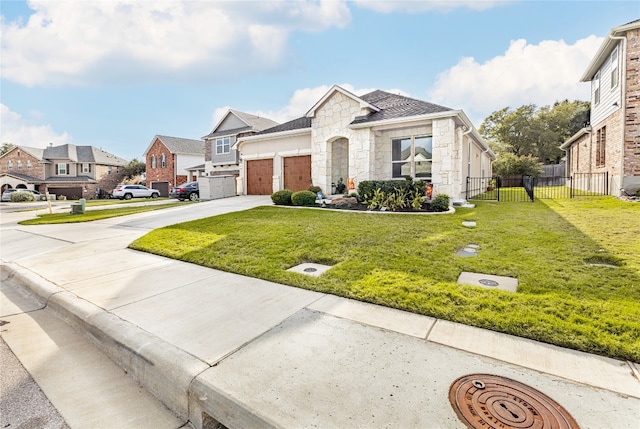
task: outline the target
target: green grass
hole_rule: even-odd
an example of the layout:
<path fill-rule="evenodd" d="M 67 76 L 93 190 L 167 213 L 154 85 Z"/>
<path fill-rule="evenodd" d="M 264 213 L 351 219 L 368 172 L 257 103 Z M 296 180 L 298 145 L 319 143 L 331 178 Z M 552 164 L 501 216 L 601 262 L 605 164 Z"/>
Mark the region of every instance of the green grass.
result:
<path fill-rule="evenodd" d="M 479 202 L 474 209 L 458 208 L 454 215 L 378 214 L 264 207 L 171 226 L 153 231 L 132 243 L 129 247 L 214 268 L 378 304 L 616 358 L 640 361 L 640 208 L 640 204 L 624 203 L 610 197 L 583 198 L 515 203 Z M 519 278 L 519 291 L 514 293 L 456 284 L 461 270 Z M 314 262 L 335 266 L 318 278 L 292 273 L 286 269 L 303 262 Z M 479 256 L 472 258 L 456 257 L 455 251 L 470 243 L 480 245 Z M 594 261 L 608 261 L 620 267 L 614 268 L 588 265 Z M 478 226 L 471 230 L 460 225 L 463 220 L 475 220 Z"/>
<path fill-rule="evenodd" d="M 89 207 L 109 205 L 116 205 L 134 203 L 146 202 L 153 201 L 170 200 L 170 198 L 156 198 L 151 200 L 147 199 L 138 199 L 134 198 L 129 200 L 111 199 L 97 200 L 86 200 L 86 206 Z M 75 203 L 78 201 L 72 201 Z"/>
<path fill-rule="evenodd" d="M 83 214 L 58 213 L 48 214 L 38 214 L 36 218 L 25 220 L 18 223 L 22 225 L 34 225 L 51 224 L 87 222 L 121 216 L 175 207 L 179 207 L 174 203 L 150 205 L 98 210 L 87 211 Z"/>

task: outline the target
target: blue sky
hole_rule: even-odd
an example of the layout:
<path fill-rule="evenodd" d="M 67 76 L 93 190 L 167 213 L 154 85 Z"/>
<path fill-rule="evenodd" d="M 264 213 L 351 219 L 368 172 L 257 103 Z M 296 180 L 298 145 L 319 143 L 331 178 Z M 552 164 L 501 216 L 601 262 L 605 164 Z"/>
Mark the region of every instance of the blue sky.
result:
<path fill-rule="evenodd" d="M 540 106 L 566 99 L 589 100 L 589 84 L 578 82 L 585 68 L 610 30 L 640 17 L 640 1 L 624 1 L 231 1 L 28 1 L 1 0 L 1 45 L 0 140 L 31 147 L 68 143 L 97 146 L 126 159 L 141 158 L 155 134 L 197 139 L 209 133 L 228 107 L 284 122 L 302 115 L 335 83 L 359 95 L 378 88 L 464 110 L 477 127 L 492 111 L 532 103 Z"/>

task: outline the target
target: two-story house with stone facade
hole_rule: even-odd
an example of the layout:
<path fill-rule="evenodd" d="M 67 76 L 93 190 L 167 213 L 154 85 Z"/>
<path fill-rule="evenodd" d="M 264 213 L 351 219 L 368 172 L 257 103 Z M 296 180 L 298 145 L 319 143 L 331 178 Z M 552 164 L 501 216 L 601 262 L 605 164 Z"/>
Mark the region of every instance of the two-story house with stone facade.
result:
<path fill-rule="evenodd" d="M 592 173 L 606 173 L 608 177 L 608 190 L 611 195 L 619 196 L 625 193 L 634 193 L 640 186 L 640 19 L 612 29 L 588 66 L 580 81 L 591 84 L 591 108 L 590 125 L 582 129 L 565 142 L 561 147 L 566 151 L 569 174 Z"/>
<path fill-rule="evenodd" d="M 190 168 L 204 163 L 204 141 L 200 140 L 173 137 L 160 135 L 155 135 L 144 153 L 146 168 L 146 184 L 148 188 L 158 189 L 163 197 L 168 197 L 171 188 L 194 179 L 189 172 Z"/>
<path fill-rule="evenodd" d="M 358 183 L 365 180 L 385 180 L 410 177 L 432 182 L 435 194 L 446 193 L 455 201 L 464 201 L 466 177 L 490 177 L 492 162 L 496 157 L 464 112 L 431 103 L 378 90 L 359 97 L 338 86 L 333 86 L 304 116 L 247 137 L 240 138 L 235 146 L 240 153 L 239 192 L 247 194 L 268 194 L 281 189 L 299 190 L 306 189 L 312 184 L 320 187 L 326 195 L 332 193 L 334 186 L 340 179 L 352 189 L 357 189 Z"/>
<path fill-rule="evenodd" d="M 85 198 L 94 198 L 98 189 L 110 192 L 121 181 L 123 174 L 122 168 L 129 163 L 124 159 L 111 154 L 93 146 L 78 146 L 70 144 L 55 146 L 51 145 L 45 149 L 21 146 L 16 146 L 0 157 L 0 184 L 3 191 L 8 188 L 17 188 L 34 189 L 43 194 L 48 193 L 58 195 L 63 195 L 70 199 Z"/>
<path fill-rule="evenodd" d="M 214 127 L 211 133 L 203 137 L 205 144 L 205 156 L 204 171 L 206 176 L 231 175 L 238 177 L 239 173 L 239 158 L 238 151 L 233 147 L 238 138 L 249 136 L 266 129 L 278 125 L 278 123 L 270 119 L 231 109 L 229 109 L 222 117 Z"/>

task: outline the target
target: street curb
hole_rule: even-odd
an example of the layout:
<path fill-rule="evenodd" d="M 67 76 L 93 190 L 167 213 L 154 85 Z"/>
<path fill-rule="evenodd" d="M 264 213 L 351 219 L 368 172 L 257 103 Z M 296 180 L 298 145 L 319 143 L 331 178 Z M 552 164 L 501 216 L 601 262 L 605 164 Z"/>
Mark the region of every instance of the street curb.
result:
<path fill-rule="evenodd" d="M 93 343 L 113 361 L 139 382 L 160 401 L 180 418 L 187 421 L 189 417 L 189 392 L 192 381 L 201 373 L 210 367 L 208 364 L 166 342 L 135 325 L 122 319 L 31 272 L 15 264 L 3 263 L 0 268 L 3 280 L 10 277 L 46 308 L 50 308 L 63 320 L 89 337 Z"/>

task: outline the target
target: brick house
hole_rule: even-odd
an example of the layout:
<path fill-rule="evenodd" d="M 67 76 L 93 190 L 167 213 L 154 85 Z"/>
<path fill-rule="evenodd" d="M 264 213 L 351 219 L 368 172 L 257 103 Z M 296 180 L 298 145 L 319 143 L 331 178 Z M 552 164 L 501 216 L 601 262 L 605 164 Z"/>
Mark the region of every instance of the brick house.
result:
<path fill-rule="evenodd" d="M 153 139 L 144 153 L 146 164 L 146 185 L 150 188 L 158 189 L 162 196 L 168 196 L 171 188 L 193 179 L 187 169 L 204 163 L 204 141 L 166 136 L 156 135 Z"/>
<path fill-rule="evenodd" d="M 612 29 L 587 68 L 580 81 L 591 83 L 591 110 L 590 125 L 582 129 L 560 146 L 567 153 L 567 166 L 569 174 L 582 173 L 608 173 L 610 195 L 621 196 L 624 191 L 630 194 L 640 188 L 640 20 L 634 21 Z"/>
<path fill-rule="evenodd" d="M 68 199 L 87 198 L 94 198 L 98 189 L 110 192 L 121 180 L 123 176 L 123 169 L 128 163 L 125 159 L 118 157 L 93 146 L 78 146 L 71 144 L 56 146 L 51 145 L 44 149 L 21 146 L 17 146 L 0 156 L 0 183 L 2 191 L 9 188 L 23 188 L 36 190 L 43 194 L 48 192 L 57 195 L 65 195 Z"/>

